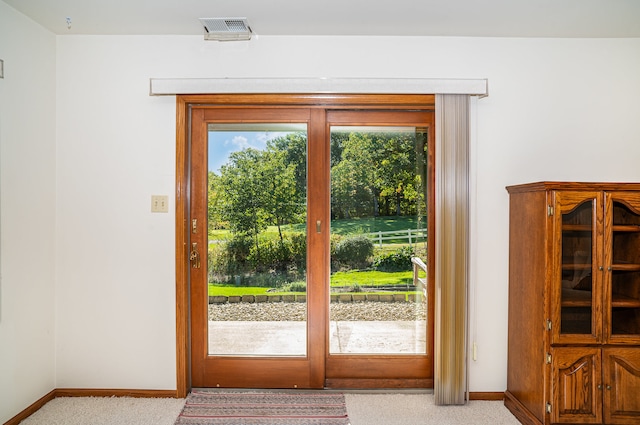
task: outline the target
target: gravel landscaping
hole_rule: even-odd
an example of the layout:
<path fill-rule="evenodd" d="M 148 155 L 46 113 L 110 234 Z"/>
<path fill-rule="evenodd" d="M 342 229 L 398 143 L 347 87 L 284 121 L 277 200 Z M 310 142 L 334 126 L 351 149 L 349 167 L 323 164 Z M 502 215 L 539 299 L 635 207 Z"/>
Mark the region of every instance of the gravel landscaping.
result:
<path fill-rule="evenodd" d="M 426 303 L 392 302 L 350 302 L 348 303 L 330 303 L 331 321 L 401 321 L 426 320 Z M 301 321 L 306 319 L 306 304 L 293 302 L 275 302 L 271 303 L 237 303 L 209 304 L 209 320 L 216 321 Z"/>

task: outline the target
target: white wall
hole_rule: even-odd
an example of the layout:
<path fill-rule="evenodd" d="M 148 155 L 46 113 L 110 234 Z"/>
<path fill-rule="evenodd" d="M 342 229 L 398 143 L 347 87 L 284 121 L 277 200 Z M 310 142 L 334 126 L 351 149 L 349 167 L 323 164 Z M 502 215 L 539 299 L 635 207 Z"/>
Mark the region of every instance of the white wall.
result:
<path fill-rule="evenodd" d="M 0 352 L 0 424 L 4 422 L 55 388 L 54 324 L 55 224 L 55 36 L 0 1 L 0 59 L 4 60 L 4 79 L 0 79 Z"/>
<path fill-rule="evenodd" d="M 470 391 L 504 391 L 506 383 L 506 328 L 507 312 L 508 200 L 505 185 L 544 179 L 640 181 L 640 136 L 635 122 L 640 113 L 640 39 L 618 40 L 491 39 L 396 37 L 259 37 L 250 42 L 228 43 L 204 42 L 200 36 L 52 36 L 0 1 L 0 59 L 5 59 L 5 79 L 0 81 L 0 119 L 2 210 L 2 278 L 0 289 L 0 420 L 5 420 L 55 387 L 175 389 L 174 213 L 151 214 L 150 195 L 173 194 L 175 177 L 175 105 L 173 97 L 148 97 L 149 77 L 321 77 L 489 78 L 490 96 L 478 101 L 475 154 L 476 182 L 474 229 L 475 300 L 471 326 L 473 340 L 478 343 L 478 360 L 471 363 Z"/>
<path fill-rule="evenodd" d="M 173 97 L 148 98 L 149 77 L 321 77 L 489 78 L 490 96 L 478 101 L 476 141 L 476 186 L 474 306 L 470 328 L 478 347 L 478 359 L 470 365 L 470 391 L 503 391 L 506 386 L 506 346 L 508 255 L 508 199 L 505 185 L 541 180 L 640 181 L 640 138 L 637 122 L 640 112 L 640 39 L 497 39 L 390 37 L 259 37 L 249 42 L 227 43 L 205 42 L 198 36 L 58 36 L 58 83 L 57 88 L 58 196 L 57 385 L 61 387 L 175 388 L 174 323 L 174 215 L 149 213 L 150 194 L 172 194 L 174 189 L 175 106 Z"/>
<path fill-rule="evenodd" d="M 149 76 L 163 66 L 162 38 L 149 45 L 149 39 L 118 37 L 58 37 L 58 52 L 57 143 L 58 147 L 57 232 L 58 271 L 57 276 L 57 387 L 81 388 L 176 389 L 174 205 L 171 200 L 170 213 L 151 213 L 151 194 L 168 195 L 173 199 L 175 184 L 175 99 L 149 97 Z"/>

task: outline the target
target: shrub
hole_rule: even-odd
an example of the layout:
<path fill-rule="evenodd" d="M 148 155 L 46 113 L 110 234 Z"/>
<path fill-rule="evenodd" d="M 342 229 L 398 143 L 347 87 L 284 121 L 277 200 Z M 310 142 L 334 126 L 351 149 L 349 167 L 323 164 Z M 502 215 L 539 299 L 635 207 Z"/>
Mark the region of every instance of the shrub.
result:
<path fill-rule="evenodd" d="M 218 281 L 217 277 L 227 274 L 227 260 L 226 251 L 223 244 L 215 244 L 209 245 L 207 258 L 208 266 L 209 282 L 214 282 Z"/>
<path fill-rule="evenodd" d="M 248 265 L 247 263 L 253 244 L 252 238 L 242 235 L 235 235 L 234 237 L 226 242 L 224 248 L 226 252 L 226 274 L 233 274 L 242 272 L 246 270 Z"/>
<path fill-rule="evenodd" d="M 358 293 L 363 292 L 362 286 L 360 284 L 356 283 L 355 283 L 349 288 L 349 292 Z"/>
<path fill-rule="evenodd" d="M 340 265 L 337 259 L 336 254 L 336 246 L 345 238 L 341 235 L 337 234 L 330 234 L 330 252 L 331 272 L 340 271 Z"/>
<path fill-rule="evenodd" d="M 360 268 L 366 268 L 368 265 L 368 260 L 373 254 L 374 250 L 374 246 L 371 240 L 365 236 L 359 235 L 360 236 L 348 237 L 338 242 L 335 247 L 334 257 L 337 262 L 348 267 L 357 269 Z"/>
<path fill-rule="evenodd" d="M 248 274 L 243 277 L 243 284 L 247 286 L 277 288 L 281 288 L 290 283 L 293 278 L 286 272 L 280 272 L 273 270 L 265 272 Z"/>
<path fill-rule="evenodd" d="M 257 247 L 254 244 L 251 248 L 248 260 L 257 272 L 273 270 L 278 271 L 284 271 L 293 269 L 302 270 L 306 270 L 306 234 L 299 232 L 297 233 L 285 233 L 283 240 L 271 238 L 260 240 Z"/>
<path fill-rule="evenodd" d="M 216 281 L 215 276 L 232 275 L 242 274 L 249 266 L 247 261 L 251 248 L 252 243 L 251 239 L 243 236 L 236 236 L 230 240 L 209 245 L 207 258 L 209 277 L 210 281 Z"/>
<path fill-rule="evenodd" d="M 412 268 L 411 257 L 415 254 L 412 248 L 408 246 L 405 246 L 394 252 L 380 255 L 374 258 L 372 266 L 375 270 L 387 272 L 391 272 L 411 270 Z"/>
<path fill-rule="evenodd" d="M 289 285 L 289 291 L 292 292 L 302 292 L 302 293 L 306 292 L 306 283 L 304 282 L 294 282 Z"/>
<path fill-rule="evenodd" d="M 306 257 L 307 259 L 306 251 L 307 247 L 306 234 L 301 232 L 296 233 L 287 233 L 285 236 L 290 242 L 291 261 L 299 271 L 306 270 Z"/>
<path fill-rule="evenodd" d="M 253 246 L 248 258 L 254 269 L 259 272 L 272 270 L 279 271 L 287 270 L 287 267 L 291 261 L 291 257 L 290 244 L 285 240 L 282 241 L 273 239 L 260 240 L 257 247 Z"/>

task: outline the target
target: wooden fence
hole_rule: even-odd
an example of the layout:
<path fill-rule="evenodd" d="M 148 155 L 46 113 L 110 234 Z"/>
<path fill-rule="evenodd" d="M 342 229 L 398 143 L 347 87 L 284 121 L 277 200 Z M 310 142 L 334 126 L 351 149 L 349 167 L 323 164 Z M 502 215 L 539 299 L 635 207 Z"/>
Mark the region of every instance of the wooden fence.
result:
<path fill-rule="evenodd" d="M 380 247 L 384 241 L 395 240 L 393 241 L 401 240 L 399 241 L 408 240 L 409 245 L 427 238 L 427 228 L 423 229 L 411 229 L 392 231 L 381 231 L 365 234 L 369 238 Z"/>
<path fill-rule="evenodd" d="M 413 267 L 413 283 L 416 289 L 417 290 L 421 290 L 425 298 L 427 297 L 427 293 L 426 284 L 427 280 L 426 276 L 424 278 L 419 277 L 420 271 L 422 271 L 426 274 L 427 272 L 427 267 L 425 263 L 418 257 L 412 257 L 411 260 Z"/>
<path fill-rule="evenodd" d="M 386 241 L 402 241 L 407 240 L 410 245 L 421 240 L 425 240 L 427 236 L 427 228 L 422 229 L 411 229 L 391 231 L 381 231 L 363 234 L 370 239 L 380 247 Z M 220 241 L 210 240 L 209 239 L 208 244 L 212 245 Z"/>

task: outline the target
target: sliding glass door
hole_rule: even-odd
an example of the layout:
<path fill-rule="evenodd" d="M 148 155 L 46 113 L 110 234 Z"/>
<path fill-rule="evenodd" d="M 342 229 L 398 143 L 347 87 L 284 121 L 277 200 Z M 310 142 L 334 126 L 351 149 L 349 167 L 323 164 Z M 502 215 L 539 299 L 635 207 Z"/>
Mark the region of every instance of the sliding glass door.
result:
<path fill-rule="evenodd" d="M 208 354 L 212 356 L 307 356 L 306 235 L 307 201 L 306 191 L 307 123 L 209 123 L 208 128 L 207 206 L 208 246 Z"/>
<path fill-rule="evenodd" d="M 331 169 L 331 224 L 332 246 L 330 290 L 330 354 L 426 354 L 426 269 L 427 213 L 426 202 L 428 130 L 422 127 L 404 126 L 341 126 L 331 126 L 330 134 L 333 163 Z"/>
<path fill-rule="evenodd" d="M 432 127 L 430 112 L 331 111 L 328 115 L 331 167 L 330 173 L 331 197 L 330 276 L 329 295 L 330 303 L 329 348 L 327 356 L 327 378 L 331 385 L 341 387 L 386 386 L 403 386 L 408 380 L 415 386 L 428 386 L 431 367 L 431 333 L 427 325 L 431 312 L 427 281 L 429 204 L 430 185 L 429 154 Z"/>
<path fill-rule="evenodd" d="M 432 224 L 431 155 L 432 111 L 346 110 L 342 108 L 245 106 L 229 108 L 208 106 L 191 110 L 190 149 L 189 257 L 192 386 L 199 387 L 292 388 L 352 387 L 428 387 L 432 385 L 432 319 L 428 230 Z"/>
<path fill-rule="evenodd" d="M 192 116 L 191 184 L 192 232 L 191 236 L 192 380 L 195 387 L 311 388 L 323 386 L 322 365 L 323 347 L 310 344 L 322 340 L 319 295 L 311 287 L 308 279 L 314 275 L 313 267 L 308 267 L 308 218 L 310 214 L 307 192 L 308 181 L 307 156 L 314 151 L 308 145 L 311 110 L 300 108 L 274 111 L 267 109 L 197 110 Z"/>

